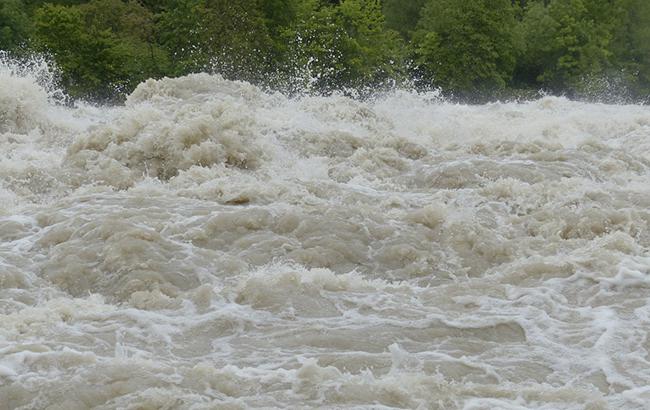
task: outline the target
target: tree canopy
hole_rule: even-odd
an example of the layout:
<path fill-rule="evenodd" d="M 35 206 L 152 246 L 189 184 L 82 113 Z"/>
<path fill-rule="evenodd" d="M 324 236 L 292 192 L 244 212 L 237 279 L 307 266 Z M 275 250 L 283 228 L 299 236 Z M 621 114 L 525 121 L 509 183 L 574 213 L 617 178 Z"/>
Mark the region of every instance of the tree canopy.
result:
<path fill-rule="evenodd" d="M 514 33 L 515 22 L 513 9 L 510 0 L 430 0 L 424 7 L 411 44 L 415 63 L 421 74 L 420 80 L 464 94 L 479 94 L 505 88 L 512 76 L 516 62 L 516 43 Z"/>
<path fill-rule="evenodd" d="M 650 2 L 641 0 L 256 0 L 3 0 L 0 4 L 0 48 L 19 57 L 34 52 L 48 54 L 56 61 L 65 87 L 72 96 L 104 100 L 121 98 L 145 78 L 181 75 L 197 71 L 218 72 L 227 77 L 287 91 L 373 90 L 406 83 L 424 88 L 438 87 L 448 94 L 464 100 L 475 101 L 540 90 L 576 96 L 612 95 L 608 87 L 623 90 L 628 97 L 643 101 L 650 91 Z"/>

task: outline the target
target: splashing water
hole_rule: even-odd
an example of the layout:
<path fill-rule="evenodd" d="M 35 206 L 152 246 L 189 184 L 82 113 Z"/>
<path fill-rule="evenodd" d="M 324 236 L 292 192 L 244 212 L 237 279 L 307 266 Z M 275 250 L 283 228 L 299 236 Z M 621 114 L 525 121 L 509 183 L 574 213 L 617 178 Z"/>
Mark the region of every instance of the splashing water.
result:
<path fill-rule="evenodd" d="M 249 408 L 578 409 L 643 409 L 650 400 L 650 107 L 592 104 L 551 97 L 525 103 L 498 103 L 479 106 L 451 105 L 426 95 L 402 92 L 363 102 L 339 96 L 290 98 L 206 74 L 144 82 L 121 107 L 63 106 L 31 70 L 17 70 L 3 60 L 0 75 L 0 409 L 229 409 Z"/>

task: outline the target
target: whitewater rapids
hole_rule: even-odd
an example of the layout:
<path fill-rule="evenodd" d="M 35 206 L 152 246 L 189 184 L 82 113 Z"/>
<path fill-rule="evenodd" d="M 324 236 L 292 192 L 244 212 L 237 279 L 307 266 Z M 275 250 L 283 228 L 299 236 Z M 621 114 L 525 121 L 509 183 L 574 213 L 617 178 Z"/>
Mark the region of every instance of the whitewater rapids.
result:
<path fill-rule="evenodd" d="M 340 96 L 290 98 L 206 74 L 142 83 L 121 107 L 62 106 L 35 75 L 7 66 L 0 68 L 0 409 L 244 409 L 248 408 L 419 409 L 648 409 L 650 394 L 650 106 L 588 104 L 550 96 L 533 102 L 468 106 L 447 103 L 432 95 L 397 92 L 363 102 Z"/>

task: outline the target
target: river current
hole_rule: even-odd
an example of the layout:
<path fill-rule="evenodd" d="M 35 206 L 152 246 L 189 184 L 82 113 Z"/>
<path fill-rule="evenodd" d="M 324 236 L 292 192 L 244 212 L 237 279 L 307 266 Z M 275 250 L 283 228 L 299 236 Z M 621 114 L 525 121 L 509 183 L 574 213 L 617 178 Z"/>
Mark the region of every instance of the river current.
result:
<path fill-rule="evenodd" d="M 143 82 L 122 106 L 64 105 L 36 74 L 6 64 L 0 68 L 0 410 L 328 408 L 337 409 L 648 409 L 650 394 L 650 106 L 589 104 L 551 96 L 528 102 L 470 106 L 448 103 L 432 94 L 394 92 L 361 102 L 340 95 L 288 97 L 208 74 Z"/>

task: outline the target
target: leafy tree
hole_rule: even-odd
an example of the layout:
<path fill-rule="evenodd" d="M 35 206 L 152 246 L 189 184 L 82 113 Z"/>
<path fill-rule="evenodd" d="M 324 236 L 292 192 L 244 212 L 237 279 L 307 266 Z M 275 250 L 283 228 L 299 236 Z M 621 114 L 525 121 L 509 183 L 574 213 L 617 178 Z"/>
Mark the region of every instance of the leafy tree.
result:
<path fill-rule="evenodd" d="M 267 75 L 264 81 L 265 85 L 273 87 L 287 89 L 286 84 L 291 82 L 291 77 L 296 75 L 296 68 L 293 59 L 292 50 L 290 46 L 291 40 L 295 38 L 296 34 L 295 29 L 299 15 L 303 14 L 300 10 L 305 7 L 302 0 L 259 0 L 259 5 L 270 39 L 270 45 L 267 51 L 268 55 L 264 67 L 260 67 Z"/>
<path fill-rule="evenodd" d="M 456 93 L 461 96 L 479 96 L 503 89 L 509 83 L 516 63 L 517 47 L 514 29 L 515 23 L 513 8 L 509 0 L 429 0 L 422 11 L 422 17 L 414 34 L 411 47 L 417 74 L 422 81 Z"/>
<path fill-rule="evenodd" d="M 187 72 L 213 70 L 230 77 L 252 80 L 260 80 L 260 68 L 266 66 L 271 42 L 263 15 L 259 8 L 256 0 L 242 0 L 235 2 L 228 0 L 173 0 L 165 11 L 159 15 L 157 25 L 162 46 L 168 51 L 172 58 L 174 74 L 182 74 Z"/>
<path fill-rule="evenodd" d="M 372 87 L 381 85 L 391 79 L 400 78 L 403 74 L 403 44 L 397 32 L 386 28 L 380 4 L 377 0 L 344 0 L 338 5 L 322 5 L 315 1 L 305 0 L 311 7 L 302 10 L 308 14 L 301 17 L 295 31 L 296 36 L 293 40 L 293 47 L 298 64 L 308 68 L 315 87 L 321 90 L 330 90 L 345 87 L 359 88 L 368 86 Z"/>
<path fill-rule="evenodd" d="M 546 5 L 542 2 L 536 2 L 531 5 L 522 22 L 522 29 L 525 34 L 525 52 L 519 64 L 517 77 L 521 81 L 538 84 L 555 91 L 566 90 L 573 92 L 578 91 L 586 85 L 586 80 L 604 75 L 611 66 L 613 30 L 620 20 L 622 11 L 619 0 L 555 0 Z"/>
<path fill-rule="evenodd" d="M 167 54 L 157 43 L 153 13 L 146 9 L 139 0 L 93 0 L 88 3 L 79 6 L 89 27 L 101 30 L 109 30 L 117 38 L 119 43 L 124 47 L 129 56 L 134 57 L 129 61 L 124 61 L 123 64 L 127 65 L 126 70 L 133 78 L 128 82 L 131 86 L 150 77 L 155 77 L 166 74 L 169 69 L 169 59 Z"/>
<path fill-rule="evenodd" d="M 139 3 L 147 9 L 153 13 L 159 13 L 165 10 L 169 5 L 169 0 L 139 0 Z"/>
<path fill-rule="evenodd" d="M 91 0 L 23 0 L 23 1 L 27 7 L 34 8 L 40 7 L 46 4 L 59 5 L 68 6 L 73 5 L 77 5 L 89 2 Z"/>
<path fill-rule="evenodd" d="M 643 0 L 625 0 L 622 5 L 624 10 L 620 23 L 615 27 L 614 38 L 612 42 L 611 49 L 615 62 L 615 66 L 623 77 L 626 85 L 640 98 L 646 98 L 650 91 L 650 2 Z"/>
<path fill-rule="evenodd" d="M 203 0 L 0 0 L 0 49 L 16 53 L 33 51 L 50 53 L 58 62 L 64 84 L 72 95 L 104 99 L 117 98 L 148 77 L 185 74 L 197 71 L 217 71 L 231 78 L 291 91 L 309 89 L 327 92 L 344 88 L 373 90 L 413 75 L 416 83 L 425 87 L 439 86 L 462 99 L 485 99 L 508 94 L 512 88 L 527 90 L 546 89 L 575 96 L 591 96 L 614 85 L 633 89 L 637 97 L 644 98 L 650 91 L 650 2 L 646 0 Z"/>
<path fill-rule="evenodd" d="M 20 0 L 3 0 L 0 4 L 0 50 L 14 50 L 27 41 L 30 26 L 28 17 L 26 13 L 24 3 Z"/>
<path fill-rule="evenodd" d="M 63 80 L 72 95 L 103 99 L 111 99 L 131 90 L 141 81 L 156 74 L 154 68 L 156 59 L 152 54 L 159 54 L 158 62 L 164 58 L 160 51 L 152 51 L 144 39 L 148 34 L 146 12 L 135 0 L 124 4 L 119 0 L 94 0 L 82 6 L 62 6 L 48 4 L 37 9 L 35 13 L 35 42 L 38 49 L 52 54 L 63 72 Z"/>
<path fill-rule="evenodd" d="M 412 0 L 408 1 L 400 0 L 383 0 L 383 10 L 388 28 L 398 31 L 404 38 L 410 38 L 413 30 L 415 29 L 420 18 L 420 13 L 427 0 Z"/>
<path fill-rule="evenodd" d="M 262 12 L 265 18 L 267 27 L 273 31 L 279 28 L 284 28 L 288 27 L 295 22 L 300 6 L 300 0 L 261 0 L 260 3 Z"/>

